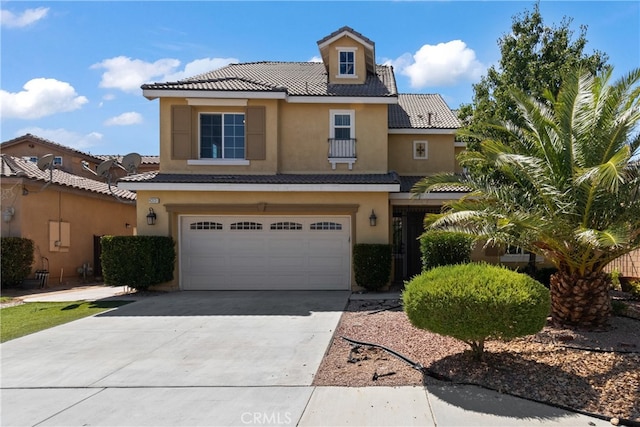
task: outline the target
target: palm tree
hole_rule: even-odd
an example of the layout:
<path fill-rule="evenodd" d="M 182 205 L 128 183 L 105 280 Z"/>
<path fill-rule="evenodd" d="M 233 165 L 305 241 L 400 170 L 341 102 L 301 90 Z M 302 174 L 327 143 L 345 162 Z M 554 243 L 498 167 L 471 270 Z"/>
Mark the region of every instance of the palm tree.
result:
<path fill-rule="evenodd" d="M 640 163 L 636 160 L 640 154 L 640 137 L 637 126 L 640 119 L 640 68 L 613 82 L 611 68 L 597 76 L 582 74 L 578 69 L 567 75 L 557 96 L 547 93 L 544 104 L 515 90 L 511 93 L 526 120 L 521 128 L 510 123 L 492 124 L 509 137 L 504 141 L 473 135 L 482 141 L 477 151 L 466 151 L 458 160 L 471 171 L 463 176 L 444 174 L 425 178 L 414 186 L 412 192 L 417 195 L 454 183 L 470 190 L 462 199 L 447 204 L 442 214 L 427 218 L 426 224 L 432 228 L 463 232 L 486 240 L 489 244 L 496 243 L 514 245 L 543 256 L 559 270 L 551 277 L 552 320 L 558 325 L 591 328 L 605 326 L 611 314 L 608 275 L 602 270 L 609 262 L 640 247 Z"/>

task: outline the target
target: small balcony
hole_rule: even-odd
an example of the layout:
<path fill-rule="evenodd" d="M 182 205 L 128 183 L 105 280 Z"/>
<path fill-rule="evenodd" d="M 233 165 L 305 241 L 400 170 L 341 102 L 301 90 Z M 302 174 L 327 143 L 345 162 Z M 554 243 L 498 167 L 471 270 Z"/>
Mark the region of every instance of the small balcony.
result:
<path fill-rule="evenodd" d="M 328 161 L 332 164 L 332 169 L 336 170 L 336 164 L 341 163 L 347 163 L 350 171 L 356 160 L 356 139 L 337 139 L 331 138 L 327 140 L 329 144 L 328 155 Z"/>

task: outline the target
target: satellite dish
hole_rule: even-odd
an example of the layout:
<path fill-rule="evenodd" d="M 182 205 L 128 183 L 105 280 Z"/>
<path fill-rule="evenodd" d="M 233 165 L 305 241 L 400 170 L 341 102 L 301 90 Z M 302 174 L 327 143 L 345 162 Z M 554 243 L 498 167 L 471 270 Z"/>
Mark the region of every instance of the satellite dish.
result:
<path fill-rule="evenodd" d="M 44 171 L 47 170 L 51 170 L 53 165 L 54 157 L 52 154 L 47 154 L 43 156 L 37 161 L 37 166 L 40 170 Z"/>
<path fill-rule="evenodd" d="M 113 166 L 115 162 L 115 160 L 111 159 L 110 160 L 106 160 L 99 164 L 96 171 L 96 175 L 102 177 L 102 178 L 106 178 L 110 175 L 110 170 Z"/>
<path fill-rule="evenodd" d="M 130 174 L 136 173 L 138 168 L 141 163 L 142 159 L 139 154 L 134 152 L 126 155 L 122 159 L 121 163 L 125 170 Z"/>

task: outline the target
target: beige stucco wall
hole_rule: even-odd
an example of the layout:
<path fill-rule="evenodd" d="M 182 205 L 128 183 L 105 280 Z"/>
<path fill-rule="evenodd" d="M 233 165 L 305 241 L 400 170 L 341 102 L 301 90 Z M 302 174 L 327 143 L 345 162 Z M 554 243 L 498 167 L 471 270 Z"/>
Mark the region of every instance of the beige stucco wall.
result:
<path fill-rule="evenodd" d="M 366 72 L 365 51 L 363 46 L 353 39 L 347 36 L 343 36 L 326 47 L 329 57 L 329 78 L 332 83 L 341 84 L 352 84 L 363 83 L 366 79 Z M 338 77 L 339 67 L 338 48 L 356 48 L 355 52 L 356 78 L 344 78 Z"/>
<path fill-rule="evenodd" d="M 93 235 L 134 235 L 136 223 L 136 205 L 119 203 L 111 197 L 51 185 L 40 193 L 41 185 L 27 185 L 28 195 L 22 195 L 22 184 L 12 188 L 16 197 L 2 200 L 2 210 L 11 205 L 15 210 L 15 215 L 12 221 L 8 223 L 2 222 L 2 236 L 22 237 L 33 239 L 35 247 L 33 271 L 42 268 L 41 257 L 48 257 L 50 274 L 49 285 L 75 283 L 81 279 L 75 270 L 88 261 L 93 268 Z M 67 252 L 50 251 L 49 240 L 49 221 L 60 221 L 70 223 L 70 245 Z M 11 183 L 3 180 L 2 188 L 4 192 L 12 187 Z M 125 227 L 127 223 L 131 224 L 129 228 Z"/>
<path fill-rule="evenodd" d="M 171 159 L 171 105 L 187 105 L 186 99 L 174 98 L 160 98 L 160 172 L 207 174 L 224 174 L 231 173 L 236 174 L 259 173 L 271 174 L 278 172 L 278 149 L 279 133 L 278 116 L 279 112 L 277 100 L 251 100 L 247 101 L 247 106 L 264 106 L 266 110 L 266 160 L 252 160 L 250 166 L 200 165 L 188 165 L 186 160 Z M 194 106 L 192 112 L 192 138 L 199 140 L 199 113 L 244 113 L 247 108 L 243 106 Z M 214 105 L 217 101 L 223 104 L 226 100 L 210 100 Z"/>
<path fill-rule="evenodd" d="M 311 172 L 328 173 L 332 171 L 332 167 L 328 160 L 328 140 L 330 136 L 330 110 L 354 110 L 356 149 L 357 159 L 353 166 L 353 173 L 387 173 L 387 105 L 357 104 L 292 104 L 282 103 L 280 130 L 280 171 L 284 173 L 307 173 Z M 348 164 L 339 164 L 335 167 L 338 172 L 348 172 Z"/>
<path fill-rule="evenodd" d="M 355 104 L 304 104 L 290 103 L 280 100 L 248 100 L 248 106 L 266 106 L 266 160 L 251 160 L 249 166 L 201 165 L 188 165 L 188 160 L 176 160 L 171 158 L 171 105 L 186 105 L 186 99 L 164 98 L 160 100 L 160 171 L 170 173 L 261 174 L 288 173 L 324 173 L 333 171 L 328 159 L 328 139 L 330 135 L 330 110 L 353 110 L 355 114 L 355 131 L 357 160 L 353 166 L 353 172 L 366 173 L 387 173 L 387 105 Z M 205 112 L 244 112 L 246 107 L 230 106 L 217 107 L 211 106 L 194 106 L 192 117 L 192 138 L 198 138 L 198 114 Z M 347 164 L 338 164 L 336 168 L 338 172 L 349 172 Z"/>
<path fill-rule="evenodd" d="M 387 193 L 321 192 L 248 192 L 138 191 L 138 235 L 159 235 L 172 236 L 178 244 L 179 237 L 178 222 L 180 214 L 217 215 L 306 215 L 314 216 L 327 215 L 346 215 L 355 208 L 355 212 L 352 217 L 352 233 L 353 243 L 390 243 L 389 236 L 390 213 Z M 146 217 L 151 206 L 157 214 L 157 223 L 152 226 L 146 225 Z M 173 282 L 165 286 L 177 288 L 179 275 L 177 262 Z M 377 215 L 377 223 L 375 227 L 370 226 L 369 217 L 373 209 Z M 150 198 L 158 198 L 160 203 L 156 204 L 149 204 Z"/>
<path fill-rule="evenodd" d="M 423 135 L 417 134 L 412 135 L 396 134 L 389 134 L 388 155 L 389 169 L 394 170 L 402 175 L 425 175 L 443 172 L 449 172 L 454 171 L 456 166 L 454 144 L 454 135 L 432 134 Z M 428 159 L 414 159 L 413 154 L 413 141 L 428 141 Z"/>

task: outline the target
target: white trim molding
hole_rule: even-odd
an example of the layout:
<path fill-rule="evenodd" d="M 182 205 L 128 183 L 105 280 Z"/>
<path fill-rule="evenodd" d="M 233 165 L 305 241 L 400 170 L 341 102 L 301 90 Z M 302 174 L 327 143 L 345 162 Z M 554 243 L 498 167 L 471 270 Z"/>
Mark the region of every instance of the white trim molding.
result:
<path fill-rule="evenodd" d="M 120 182 L 116 185 L 122 189 L 142 191 L 213 191 L 236 192 L 350 192 L 385 192 L 390 193 L 399 191 L 400 184 L 270 184 L 260 184 L 252 183 L 242 184 L 220 183 L 160 183 L 138 182 Z"/>

